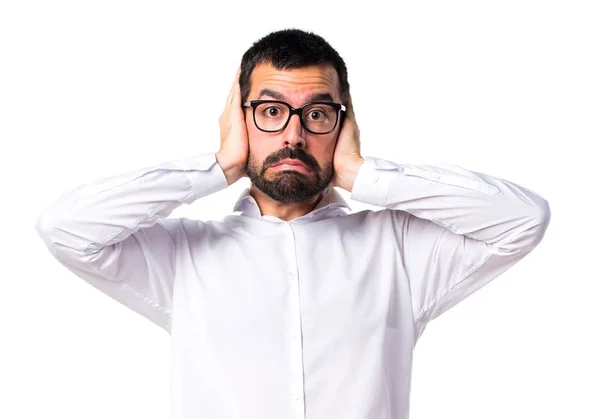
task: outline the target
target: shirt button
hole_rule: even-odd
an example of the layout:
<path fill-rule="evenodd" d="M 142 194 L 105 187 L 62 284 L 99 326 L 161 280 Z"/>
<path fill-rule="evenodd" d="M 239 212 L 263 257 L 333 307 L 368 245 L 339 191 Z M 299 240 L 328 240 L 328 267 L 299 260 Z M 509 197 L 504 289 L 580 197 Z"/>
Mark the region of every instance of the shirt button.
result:
<path fill-rule="evenodd" d="M 287 274 L 288 281 L 289 280 L 294 280 L 295 278 L 295 277 L 294 273 L 291 272 Z"/>

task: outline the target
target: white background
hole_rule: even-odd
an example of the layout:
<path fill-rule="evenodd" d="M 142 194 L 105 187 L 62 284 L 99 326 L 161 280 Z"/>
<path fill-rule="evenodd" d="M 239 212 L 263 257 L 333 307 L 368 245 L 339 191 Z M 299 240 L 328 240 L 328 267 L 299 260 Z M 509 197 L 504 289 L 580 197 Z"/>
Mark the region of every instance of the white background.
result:
<path fill-rule="evenodd" d="M 600 418 L 600 379 L 598 237 L 598 143 L 600 139 L 600 15 L 593 1 L 407 1 L 392 7 L 383 2 L 361 2 L 361 7 L 334 1 L 209 2 L 105 1 L 5 1 L 0 5 L 0 113 L 2 216 L 0 311 L 0 418 L 167 419 L 169 398 L 169 337 L 163 330 L 85 284 L 56 262 L 33 231 L 38 212 L 62 193 L 88 181 L 176 158 L 219 150 L 218 120 L 241 56 L 254 41 L 273 30 L 291 27 L 314 31 L 326 38 L 346 60 L 362 142 L 362 154 L 404 163 L 451 163 L 513 181 L 538 192 L 551 203 L 552 222 L 540 247 L 505 274 L 430 324 L 417 346 L 414 366 L 411 418 L 514 418 Z M 172 215 L 214 220 L 230 212 L 239 192 L 248 185 L 246 178 L 227 189 L 174 211 Z M 370 207 L 350 200 L 353 211 Z"/>

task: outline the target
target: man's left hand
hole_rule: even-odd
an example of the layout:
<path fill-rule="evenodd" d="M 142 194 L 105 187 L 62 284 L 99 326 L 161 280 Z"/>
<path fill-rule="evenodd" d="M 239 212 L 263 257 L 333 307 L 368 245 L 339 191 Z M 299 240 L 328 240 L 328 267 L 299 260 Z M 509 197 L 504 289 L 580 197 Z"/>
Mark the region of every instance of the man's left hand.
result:
<path fill-rule="evenodd" d="M 356 120 L 352 104 L 352 98 L 350 97 L 346 112 L 345 119 L 337 140 L 333 158 L 334 173 L 331 186 L 340 187 L 352 193 L 353 185 L 359 170 L 364 161 L 360 153 L 360 132 Z"/>

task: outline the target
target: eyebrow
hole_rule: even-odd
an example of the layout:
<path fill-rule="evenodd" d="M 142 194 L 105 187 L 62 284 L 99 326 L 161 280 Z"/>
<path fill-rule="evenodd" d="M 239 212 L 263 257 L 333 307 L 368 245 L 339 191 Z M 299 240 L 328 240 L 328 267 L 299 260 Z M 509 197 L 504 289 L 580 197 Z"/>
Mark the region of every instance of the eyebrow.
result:
<path fill-rule="evenodd" d="M 306 103 L 318 101 L 334 102 L 333 96 L 329 93 L 317 93 L 308 97 L 307 101 Z M 285 96 L 278 92 L 267 88 L 261 90 L 259 94 L 259 98 L 264 96 L 268 96 L 277 100 L 286 101 Z"/>

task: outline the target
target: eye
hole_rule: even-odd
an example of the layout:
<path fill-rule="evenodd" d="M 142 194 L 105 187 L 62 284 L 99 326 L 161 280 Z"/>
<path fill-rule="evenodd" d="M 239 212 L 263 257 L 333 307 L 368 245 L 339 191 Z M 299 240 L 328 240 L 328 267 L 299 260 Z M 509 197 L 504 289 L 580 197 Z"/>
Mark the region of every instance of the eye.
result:
<path fill-rule="evenodd" d="M 314 121 L 321 121 L 325 119 L 326 119 L 326 113 L 321 110 L 313 109 L 311 110 L 310 110 L 307 116 L 309 120 Z"/>
<path fill-rule="evenodd" d="M 283 115 L 283 111 L 280 106 L 270 105 L 272 106 L 268 106 L 262 110 L 262 113 L 265 117 L 270 118 L 279 118 Z"/>

